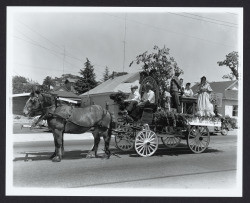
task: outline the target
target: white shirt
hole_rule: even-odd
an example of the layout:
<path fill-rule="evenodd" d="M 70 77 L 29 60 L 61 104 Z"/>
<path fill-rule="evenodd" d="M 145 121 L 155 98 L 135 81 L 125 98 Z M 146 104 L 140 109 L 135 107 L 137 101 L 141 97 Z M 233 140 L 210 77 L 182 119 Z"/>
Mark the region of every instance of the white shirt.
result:
<path fill-rule="evenodd" d="M 147 100 L 151 103 L 155 103 L 155 93 L 151 90 L 148 91 L 150 92 L 145 92 L 143 95 L 142 99 L 143 101 L 147 101 Z"/>
<path fill-rule="evenodd" d="M 184 96 L 191 97 L 193 96 L 193 92 L 192 89 L 187 90 L 186 88 L 184 91 Z"/>
<path fill-rule="evenodd" d="M 136 91 L 133 93 L 131 92 L 127 100 L 128 101 L 136 101 L 140 102 L 141 98 L 141 97 L 138 91 Z"/>

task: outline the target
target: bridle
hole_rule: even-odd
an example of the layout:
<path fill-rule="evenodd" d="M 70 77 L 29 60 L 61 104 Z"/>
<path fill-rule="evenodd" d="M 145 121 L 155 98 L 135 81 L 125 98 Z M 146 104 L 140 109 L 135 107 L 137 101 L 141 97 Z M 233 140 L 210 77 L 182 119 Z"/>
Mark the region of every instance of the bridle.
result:
<path fill-rule="evenodd" d="M 55 106 L 55 104 L 52 104 L 49 106 L 44 107 L 44 105 L 39 96 L 39 95 L 37 95 L 32 98 L 30 97 L 28 101 L 29 101 L 33 102 L 34 100 L 38 101 L 39 105 L 37 108 L 33 109 L 32 109 L 29 111 L 30 113 L 35 112 L 42 111 L 44 114 L 44 110 L 46 110 L 50 108 Z M 42 93 L 41 95 L 44 99 L 45 97 Z"/>

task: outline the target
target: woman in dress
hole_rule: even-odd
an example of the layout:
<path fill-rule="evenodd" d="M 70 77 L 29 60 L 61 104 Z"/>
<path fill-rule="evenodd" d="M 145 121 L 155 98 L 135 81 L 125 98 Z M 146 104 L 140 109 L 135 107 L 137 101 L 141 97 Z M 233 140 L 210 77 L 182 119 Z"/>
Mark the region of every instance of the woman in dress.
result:
<path fill-rule="evenodd" d="M 198 92 L 197 90 L 198 95 L 197 106 L 197 111 L 198 109 L 197 115 L 202 116 L 214 116 L 213 108 L 213 104 L 210 101 L 210 94 L 213 90 L 211 88 L 209 84 L 206 80 L 206 78 L 204 75 L 201 79 L 201 83 L 198 86 Z"/>

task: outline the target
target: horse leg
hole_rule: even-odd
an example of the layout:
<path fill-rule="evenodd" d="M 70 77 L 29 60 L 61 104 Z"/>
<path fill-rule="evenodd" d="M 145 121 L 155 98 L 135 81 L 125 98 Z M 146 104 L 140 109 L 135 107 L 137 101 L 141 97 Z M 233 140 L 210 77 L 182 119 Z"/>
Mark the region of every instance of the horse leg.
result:
<path fill-rule="evenodd" d="M 109 159 L 111 154 L 109 148 L 109 146 L 111 138 L 111 132 L 110 134 L 109 129 L 108 129 L 104 132 L 103 133 L 103 137 L 105 144 L 105 148 L 104 149 L 106 156 L 107 159 Z"/>
<path fill-rule="evenodd" d="M 95 129 L 92 134 L 93 134 L 94 138 L 94 144 L 92 148 L 88 153 L 86 157 L 87 158 L 91 158 L 96 157 L 97 159 L 97 151 L 100 140 L 99 130 L 97 129 Z"/>
<path fill-rule="evenodd" d="M 64 156 L 64 133 L 62 131 L 62 156 Z"/>
<path fill-rule="evenodd" d="M 56 155 L 56 140 L 53 132 L 54 143 L 55 147 L 55 151 L 54 152 L 50 157 L 49 159 L 53 159 Z"/>
<path fill-rule="evenodd" d="M 51 160 L 54 162 L 60 162 L 62 158 L 62 146 L 63 140 L 62 142 L 63 138 L 62 140 L 63 136 L 63 131 L 61 130 L 55 129 L 53 133 L 55 142 L 56 149 L 55 153 L 56 151 L 56 156 Z"/>

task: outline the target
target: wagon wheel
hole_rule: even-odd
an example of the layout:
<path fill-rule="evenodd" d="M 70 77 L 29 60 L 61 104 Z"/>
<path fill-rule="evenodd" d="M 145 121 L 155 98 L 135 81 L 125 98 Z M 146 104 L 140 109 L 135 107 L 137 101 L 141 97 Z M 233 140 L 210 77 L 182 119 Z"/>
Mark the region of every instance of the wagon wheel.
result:
<path fill-rule="evenodd" d="M 150 130 L 142 130 L 136 135 L 135 142 L 135 149 L 138 154 L 143 157 L 148 157 L 154 154 L 158 147 L 158 139 L 157 134 Z"/>
<path fill-rule="evenodd" d="M 134 134 L 133 130 L 129 127 L 121 127 L 121 130 L 125 132 L 120 132 L 115 136 L 115 140 L 116 146 L 117 148 L 123 151 L 128 151 L 132 149 L 133 149 L 134 145 Z"/>
<path fill-rule="evenodd" d="M 181 141 L 181 138 L 179 137 L 174 136 L 176 135 L 168 135 L 165 137 L 161 137 L 162 142 L 166 147 L 173 148 L 179 145 Z"/>
<path fill-rule="evenodd" d="M 162 142 L 166 147 L 173 148 L 179 145 L 181 141 L 181 139 L 179 136 L 173 135 L 177 133 L 172 134 L 170 134 L 174 132 L 170 132 L 168 129 L 168 127 L 166 127 L 166 130 L 167 136 L 161 137 Z M 181 136 L 182 138 L 182 131 L 179 132 L 179 133 Z"/>
<path fill-rule="evenodd" d="M 190 130 L 188 136 L 187 143 L 191 151 L 192 151 L 195 153 L 201 153 L 206 150 L 206 149 L 208 146 L 210 141 L 210 137 L 208 128 L 205 126 L 193 126 Z"/>

